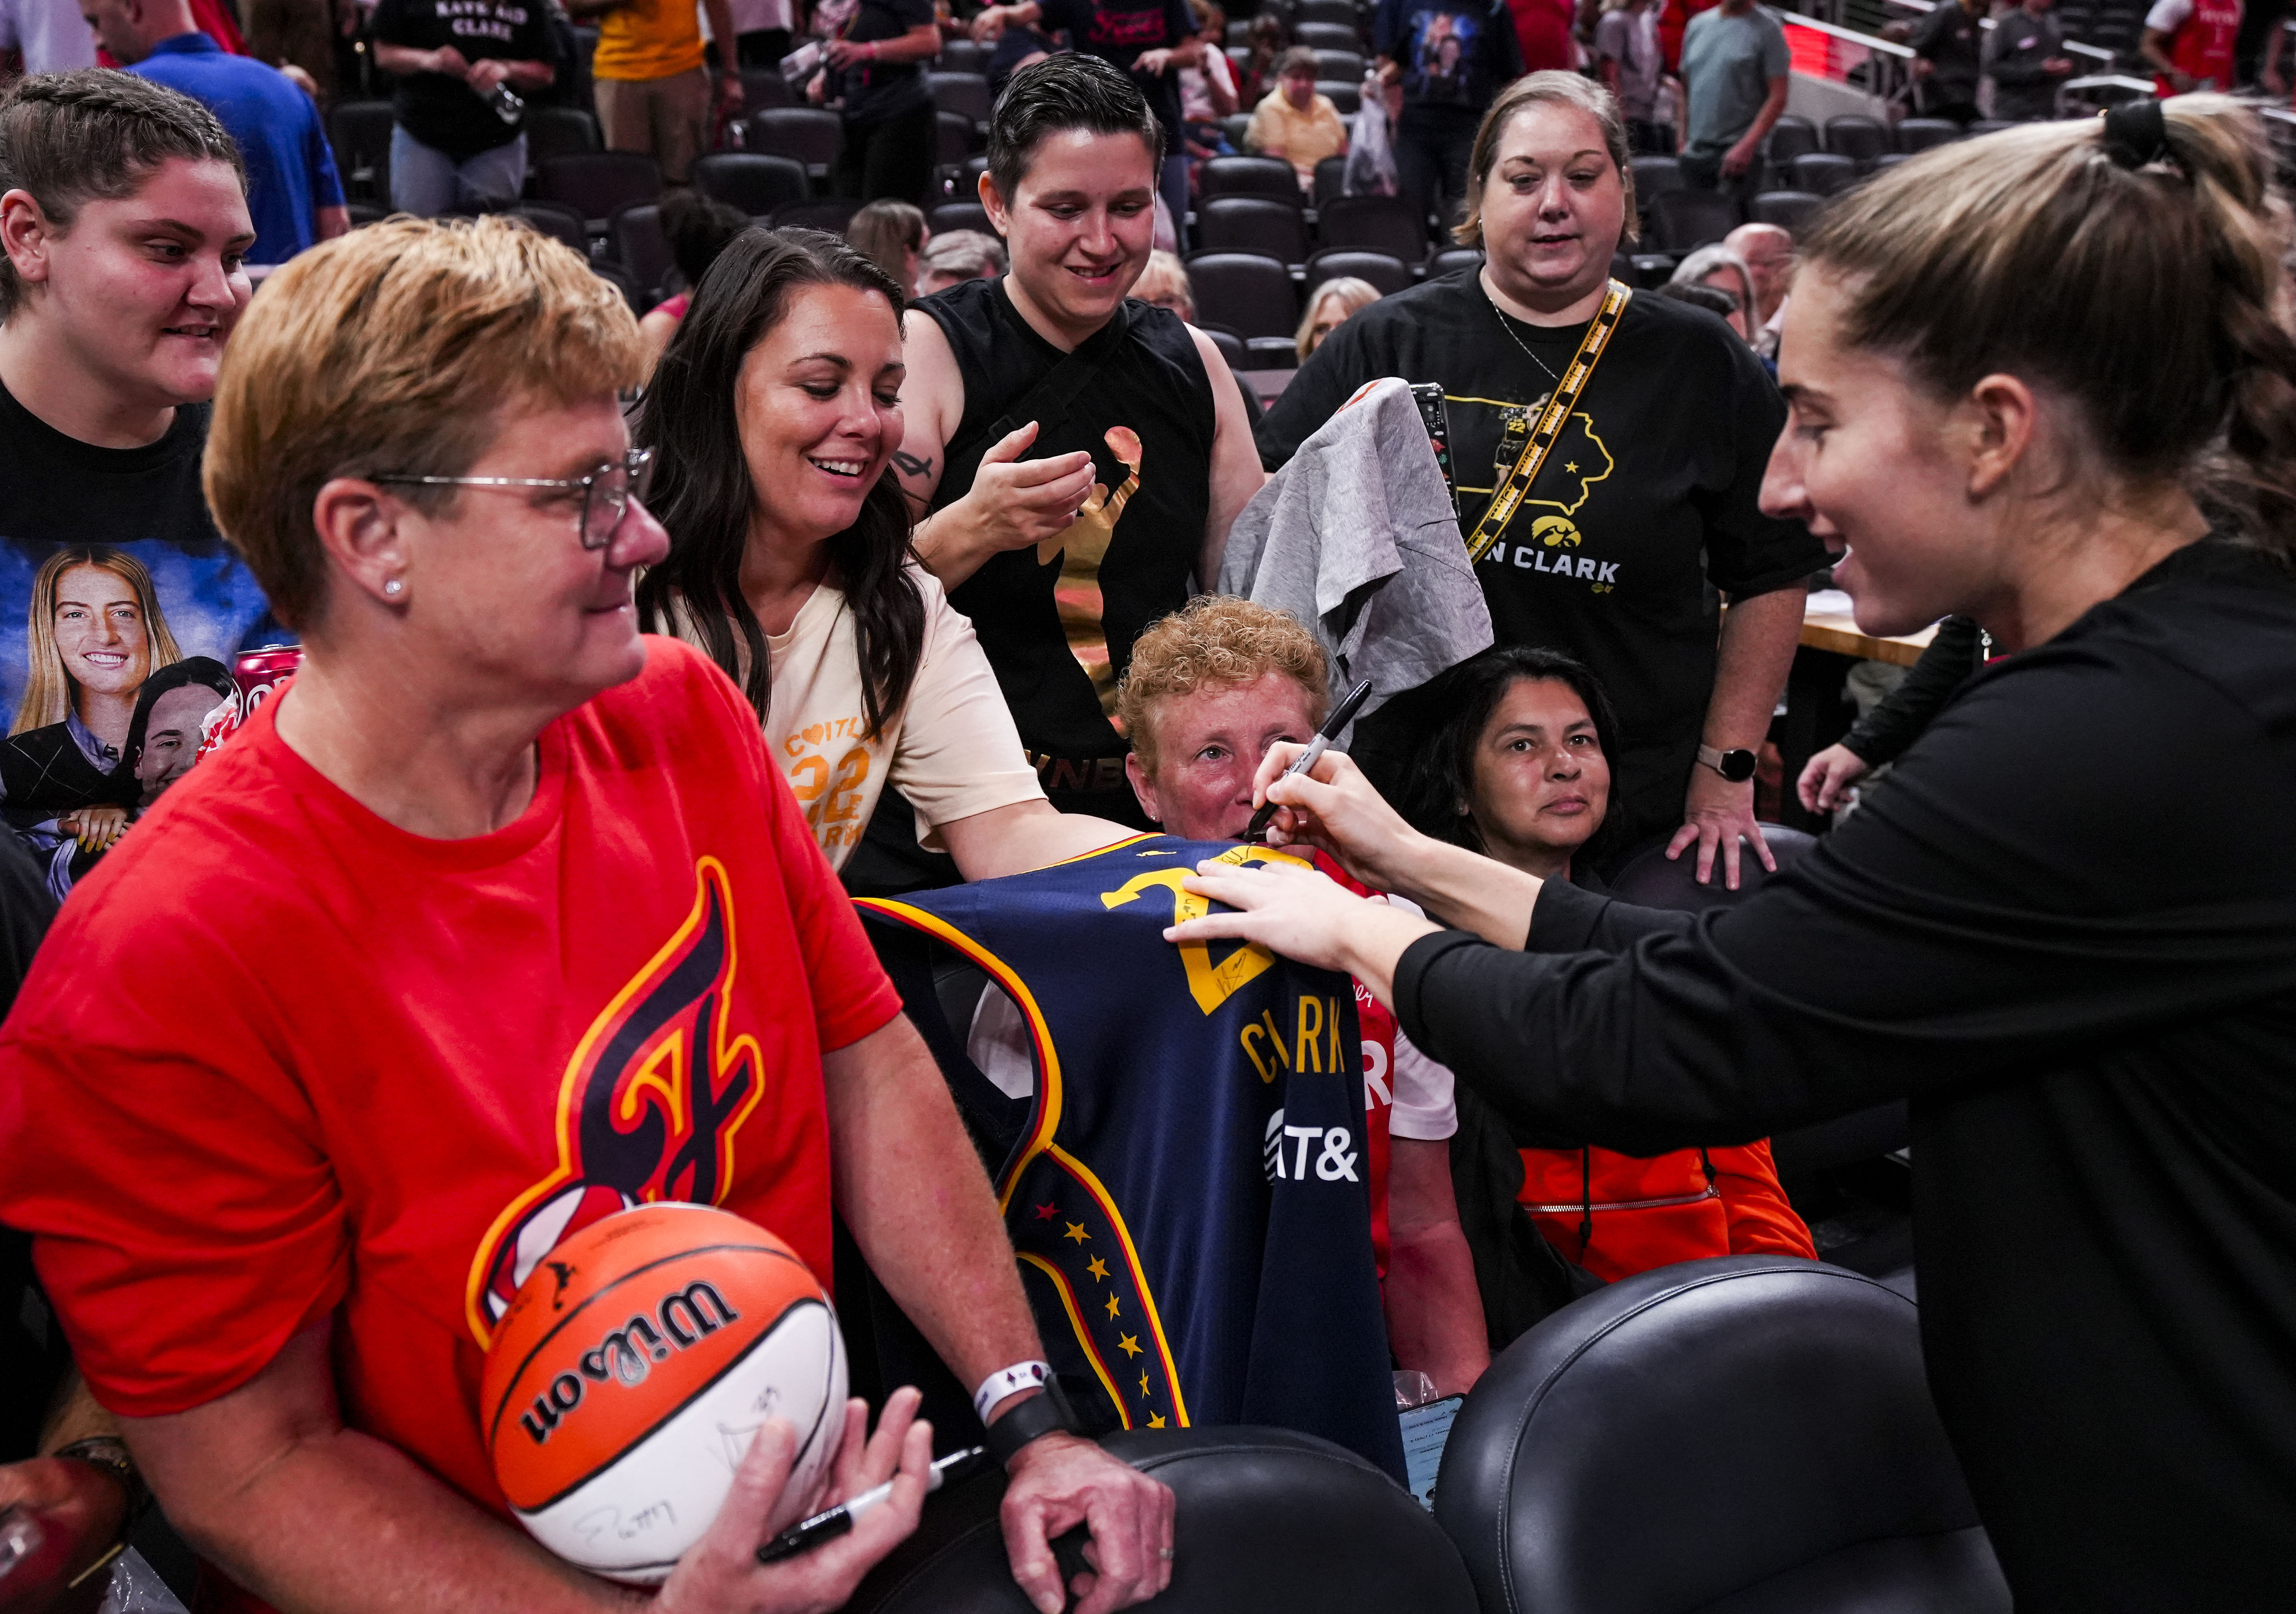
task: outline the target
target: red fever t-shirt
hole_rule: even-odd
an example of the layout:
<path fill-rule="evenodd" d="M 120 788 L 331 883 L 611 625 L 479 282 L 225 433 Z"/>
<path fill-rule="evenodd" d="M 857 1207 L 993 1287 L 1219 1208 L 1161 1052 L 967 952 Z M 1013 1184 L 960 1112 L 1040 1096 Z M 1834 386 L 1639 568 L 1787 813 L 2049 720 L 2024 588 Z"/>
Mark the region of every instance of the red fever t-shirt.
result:
<path fill-rule="evenodd" d="M 554 721 L 539 737 L 539 782 L 529 809 L 503 831 L 457 842 L 419 838 L 376 818 L 291 752 L 275 733 L 276 700 L 168 795 L 71 897 L 0 1036 L 0 1220 L 34 1234 L 37 1264 L 96 1398 L 125 1415 L 168 1414 L 209 1402 L 258 1374 L 294 1332 L 332 1312 L 345 1422 L 396 1445 L 479 1504 L 504 1513 L 475 1418 L 484 1341 L 501 1303 L 559 1235 L 632 1201 L 684 1198 L 722 1205 L 777 1232 L 830 1280 L 830 1169 L 821 1057 L 887 1025 L 899 1005 L 734 687 L 695 650 L 652 637 L 643 675 Z"/>

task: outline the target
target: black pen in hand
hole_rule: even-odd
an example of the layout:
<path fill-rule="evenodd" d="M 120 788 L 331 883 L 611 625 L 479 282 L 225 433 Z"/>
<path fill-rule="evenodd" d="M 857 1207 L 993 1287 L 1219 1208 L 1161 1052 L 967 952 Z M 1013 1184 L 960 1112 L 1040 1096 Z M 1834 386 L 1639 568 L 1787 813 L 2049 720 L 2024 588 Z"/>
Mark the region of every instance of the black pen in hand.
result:
<path fill-rule="evenodd" d="M 1357 683 L 1338 704 L 1306 749 L 1280 777 L 1288 778 L 1308 771 L 1353 719 L 1371 691 L 1371 681 L 1367 679 Z M 1271 795 L 1251 817 L 1243 838 L 1250 843 L 1263 840 L 1278 806 Z"/>
<path fill-rule="evenodd" d="M 889 1481 L 795 1525 L 757 1549 L 756 1556 L 760 1564 L 771 1564 L 823 1544 L 849 1532 L 861 1516 L 890 1497 L 894 1482 Z M 985 1446 L 977 1446 L 952 1453 L 933 1462 L 926 1478 L 927 1494 L 939 1489 L 944 1484 L 969 1477 L 987 1456 Z"/>

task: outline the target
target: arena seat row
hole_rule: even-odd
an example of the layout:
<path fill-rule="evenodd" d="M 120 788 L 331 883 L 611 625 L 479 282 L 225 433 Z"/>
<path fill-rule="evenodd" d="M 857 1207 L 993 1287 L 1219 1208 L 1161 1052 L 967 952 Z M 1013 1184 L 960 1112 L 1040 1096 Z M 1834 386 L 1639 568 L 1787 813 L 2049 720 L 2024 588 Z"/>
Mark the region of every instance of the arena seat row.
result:
<path fill-rule="evenodd" d="M 1106 1437 L 1104 1446 L 1171 1486 L 1177 1506 L 1173 1585 L 1155 1604 L 1176 1614 L 1295 1607 L 1345 1614 L 1408 1608 L 1422 1614 L 1861 1614 L 1882 1610 L 1950 1609 L 1960 1614 L 2006 1614 L 2009 1593 L 1927 1393 L 1914 1302 L 1891 1288 L 1841 1269 L 1782 1256 L 1729 1256 L 1655 1269 L 1624 1280 L 1554 1312 L 1500 1354 L 1459 1411 L 1435 1480 L 1431 1518 L 1371 1462 L 1311 1436 L 1266 1428 L 1134 1430 Z M 929 1506 L 919 1529 L 865 1579 L 847 1608 L 855 1614 L 1018 1614 L 1029 1608 L 1010 1575 L 997 1512 L 1004 1480 L 992 1473 Z"/>

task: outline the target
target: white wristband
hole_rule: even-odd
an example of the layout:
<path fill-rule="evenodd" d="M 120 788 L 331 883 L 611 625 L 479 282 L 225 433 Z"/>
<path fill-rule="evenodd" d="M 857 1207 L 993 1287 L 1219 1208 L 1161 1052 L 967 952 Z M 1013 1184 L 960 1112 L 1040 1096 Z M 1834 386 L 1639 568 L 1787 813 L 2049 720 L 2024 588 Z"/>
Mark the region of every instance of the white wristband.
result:
<path fill-rule="evenodd" d="M 1024 1361 L 988 1375 L 973 1394 L 973 1404 L 977 1415 L 986 1423 L 989 1411 L 1006 1397 L 1020 1391 L 1044 1386 L 1051 1376 L 1050 1365 L 1041 1361 Z"/>

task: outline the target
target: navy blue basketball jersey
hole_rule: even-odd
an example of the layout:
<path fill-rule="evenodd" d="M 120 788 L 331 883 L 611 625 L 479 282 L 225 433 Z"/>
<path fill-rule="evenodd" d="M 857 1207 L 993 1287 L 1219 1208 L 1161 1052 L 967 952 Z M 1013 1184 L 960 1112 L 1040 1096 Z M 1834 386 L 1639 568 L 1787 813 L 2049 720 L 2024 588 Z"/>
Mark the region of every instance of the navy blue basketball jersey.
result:
<path fill-rule="evenodd" d="M 1111 1428 L 1263 1423 L 1312 1432 L 1351 1448 L 1399 1477 L 1405 1472 L 1371 1236 L 1363 1076 L 1351 982 L 1245 945 L 1172 945 L 1161 930 L 1211 906 L 1180 886 L 1199 861 L 1306 862 L 1265 847 L 1144 836 L 1031 874 L 859 904 L 893 977 L 990 1161 L 996 1190 L 1050 1359 L 1068 1387 L 1097 1388 Z M 1032 1092 L 1017 1100 L 1000 1091 L 965 1051 L 979 978 L 952 966 L 952 954 L 978 968 L 1019 1012 L 1036 1068 Z"/>

